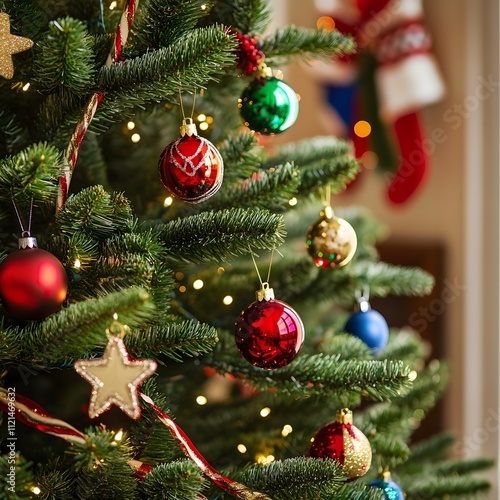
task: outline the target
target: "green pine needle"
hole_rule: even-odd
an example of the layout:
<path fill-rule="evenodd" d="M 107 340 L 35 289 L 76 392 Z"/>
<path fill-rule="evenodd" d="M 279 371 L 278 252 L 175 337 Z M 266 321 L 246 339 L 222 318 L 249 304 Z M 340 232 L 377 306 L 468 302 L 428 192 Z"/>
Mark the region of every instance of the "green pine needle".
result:
<path fill-rule="evenodd" d="M 81 232 L 88 235 L 97 240 L 103 240 L 112 236 L 119 232 L 127 232 L 131 229 L 133 222 L 131 208 L 129 202 L 122 194 L 106 192 L 102 186 L 93 186 L 69 197 L 64 207 L 57 215 L 56 222 L 62 232 L 69 235 Z"/>
<path fill-rule="evenodd" d="M 342 34 L 337 30 L 330 31 L 309 29 L 301 27 L 289 26 L 276 31 L 271 35 L 264 38 L 261 43 L 261 49 L 267 57 L 272 60 L 276 57 L 282 62 L 284 56 L 300 56 L 302 60 L 317 58 L 324 58 L 329 59 L 333 56 L 339 56 L 345 54 L 351 54 L 355 52 L 355 43 L 351 37 Z"/>
<path fill-rule="evenodd" d="M 183 460 L 160 464 L 145 476 L 144 480 L 139 483 L 139 491 L 143 498 L 150 500 L 196 500 L 200 498 L 205 498 L 200 495 L 207 486 L 207 480 L 196 464 L 189 460 Z"/>
<path fill-rule="evenodd" d="M 467 500 L 478 494 L 488 492 L 491 488 L 491 483 L 486 480 L 463 476 L 451 477 L 442 477 L 438 478 L 426 476 L 421 478 L 421 480 L 411 485 L 405 486 L 404 481 L 400 485 L 403 487 L 409 498 L 417 500 L 440 500 L 445 497 L 448 498 Z"/>
<path fill-rule="evenodd" d="M 268 2 L 261 0 L 220 0 L 215 2 L 207 21 L 220 22 L 225 25 L 230 26 L 244 34 L 248 34 L 257 35 L 264 32 L 270 21 L 270 12 Z"/>
<path fill-rule="evenodd" d="M 130 457 L 130 448 L 127 438 L 115 440 L 115 432 L 101 427 L 86 430 L 87 440 L 82 443 L 75 443 L 65 451 L 72 459 L 74 469 L 77 473 L 77 485 L 74 494 L 79 498 L 95 499 L 110 498 L 129 500 L 137 498 L 135 494 L 137 482 L 133 476 L 133 472 L 129 463 Z"/>
<path fill-rule="evenodd" d="M 34 69 L 36 87 L 43 92 L 51 92 L 60 87 L 66 87 L 77 95 L 86 96 L 94 84 L 94 57 L 92 40 L 88 34 L 84 23 L 80 21 L 67 17 L 52 21 L 49 25 L 49 30 L 36 44 Z"/>
<path fill-rule="evenodd" d="M 232 256 L 249 253 L 249 246 L 253 249 L 266 249 L 271 250 L 284 242 L 285 230 L 282 216 L 270 213 L 266 210 L 255 210 L 231 209 L 214 212 L 203 213 L 168 223 L 158 229 L 159 236 L 164 243 L 169 257 L 172 261 L 200 263 L 210 261 L 219 262 L 224 261 Z"/>
<path fill-rule="evenodd" d="M 206 203 L 203 208 L 208 209 L 225 209 L 236 206 L 243 208 L 259 208 L 272 210 L 282 212 L 290 200 L 297 192 L 299 186 L 300 180 L 297 168 L 291 162 L 284 165 L 279 165 L 268 171 L 260 171 L 237 185 L 231 185 L 225 188 L 223 192 L 213 198 Z"/>
<path fill-rule="evenodd" d="M 101 298 L 88 300 L 69 305 L 42 322 L 34 323 L 23 329 L 18 342 L 22 340 L 23 358 L 39 364 L 60 366 L 79 358 L 88 356 L 98 348 L 102 349 L 106 343 L 106 329 L 112 324 L 114 312 L 118 315 L 118 320 L 133 329 L 150 321 L 154 318 L 156 309 L 152 303 L 149 296 L 143 289 L 131 288 L 120 292 L 113 293 Z"/>
<path fill-rule="evenodd" d="M 32 198 L 34 203 L 46 203 L 55 199 L 58 193 L 57 178 L 62 172 L 62 152 L 47 143 L 38 143 L 30 146 L 15 155 L 0 159 L 0 199 L 9 201 L 13 199 L 17 201 L 23 200 L 28 203 Z"/>
<path fill-rule="evenodd" d="M 195 321 L 185 321 L 181 323 L 172 323 L 152 326 L 142 331 L 140 336 L 132 336 L 126 339 L 126 344 L 129 351 L 135 358 L 152 358 L 160 360 L 164 356 L 176 362 L 181 362 L 186 358 L 198 356 L 211 352 L 218 341 L 218 337 L 217 330 L 211 326 L 202 324 Z"/>
<path fill-rule="evenodd" d="M 271 377 L 269 371 L 252 366 L 242 359 L 230 358 L 218 352 L 217 358 L 210 359 L 210 366 L 217 368 L 242 378 L 247 378 L 254 384 L 263 388 L 279 389 L 281 393 L 293 396 L 310 396 L 322 393 L 326 390 L 335 392 L 337 398 L 349 397 L 353 395 L 358 395 L 371 398 L 375 400 L 387 400 L 398 395 L 402 391 L 406 391 L 410 385 L 408 378 L 409 368 L 397 361 L 376 361 L 372 360 L 362 361 L 357 360 L 339 361 L 336 356 L 318 354 L 314 355 L 300 355 L 289 365 L 273 371 Z M 344 406 L 350 406 L 347 400 Z"/>
<path fill-rule="evenodd" d="M 225 66 L 234 65 L 234 57 L 232 53 L 235 47 L 234 37 L 221 27 L 213 26 L 192 31 L 168 47 L 148 52 L 139 57 L 127 60 L 122 64 L 103 68 L 99 74 L 106 96 L 94 119 L 115 120 L 121 114 L 133 108 L 142 108 L 148 103 L 154 103 L 164 100 L 174 102 L 178 101 L 179 89 L 190 91 L 205 87 L 207 81 L 213 80 L 223 74 Z"/>
<path fill-rule="evenodd" d="M 240 473 L 239 481 L 253 490 L 268 494 L 274 500 L 288 500 L 292 498 L 311 500 L 322 498 L 349 499 L 356 498 L 356 493 L 365 492 L 364 486 L 360 485 L 356 488 L 344 489 L 346 479 L 340 466 L 335 461 L 327 459 L 317 459 L 301 457 L 291 459 L 274 461 L 267 465 L 250 467 Z M 378 493 L 374 495 L 367 492 L 367 496 L 363 496 L 364 499 L 377 499 L 382 498 Z"/>

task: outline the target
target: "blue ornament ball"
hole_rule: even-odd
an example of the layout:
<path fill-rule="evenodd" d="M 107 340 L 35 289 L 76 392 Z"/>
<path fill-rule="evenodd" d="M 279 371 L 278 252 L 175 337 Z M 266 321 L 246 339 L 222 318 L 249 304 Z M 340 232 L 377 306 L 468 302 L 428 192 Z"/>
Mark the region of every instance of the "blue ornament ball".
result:
<path fill-rule="evenodd" d="M 383 490 L 384 494 L 386 500 L 405 500 L 404 492 L 403 491 L 396 482 L 391 479 L 378 479 L 371 482 L 368 486 L 371 487 Z"/>
<path fill-rule="evenodd" d="M 384 349 L 388 341 L 389 335 L 389 327 L 384 317 L 378 312 L 372 309 L 365 311 L 360 311 L 351 315 L 344 328 L 345 331 L 361 339 L 375 354 Z"/>

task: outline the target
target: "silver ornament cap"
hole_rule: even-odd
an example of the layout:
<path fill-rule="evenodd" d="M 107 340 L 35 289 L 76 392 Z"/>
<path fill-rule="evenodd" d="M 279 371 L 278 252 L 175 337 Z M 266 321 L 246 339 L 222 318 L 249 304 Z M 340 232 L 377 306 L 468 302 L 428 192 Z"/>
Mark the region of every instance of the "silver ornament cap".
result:
<path fill-rule="evenodd" d="M 21 238 L 19 238 L 18 243 L 18 249 L 36 248 L 38 247 L 36 238 L 35 237 L 31 237 L 29 232 L 23 232 Z"/>

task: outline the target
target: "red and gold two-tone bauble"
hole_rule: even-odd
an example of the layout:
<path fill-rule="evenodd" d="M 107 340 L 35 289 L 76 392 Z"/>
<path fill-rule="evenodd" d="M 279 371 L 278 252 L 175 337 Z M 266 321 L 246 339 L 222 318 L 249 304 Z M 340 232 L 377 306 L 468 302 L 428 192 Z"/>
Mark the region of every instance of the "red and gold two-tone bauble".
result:
<path fill-rule="evenodd" d="M 310 449 L 310 456 L 314 458 L 329 458 L 335 460 L 342 468 L 348 478 L 355 479 L 365 474 L 370 468 L 372 457 L 372 452 L 370 444 L 367 438 L 353 423 L 352 413 L 349 409 L 345 408 L 337 412 L 336 421 L 323 426 L 314 436 Z"/>
<path fill-rule="evenodd" d="M 261 289 L 256 292 L 257 300 L 243 310 L 235 325 L 235 338 L 238 349 L 243 357 L 253 365 L 265 369 L 277 369 L 285 366 L 295 359 L 301 349 L 304 342 L 304 327 L 301 319 L 297 312 L 288 304 L 274 298 L 274 290 L 266 283 L 262 283 Z"/>
<path fill-rule="evenodd" d="M 160 157 L 159 164 L 159 172 L 162 183 L 172 196 L 188 203 L 198 203 L 204 201 L 216 193 L 222 185 L 223 173 L 223 160 L 217 148 L 208 140 L 198 135 L 196 126 L 190 118 L 185 118 L 180 129 L 180 137 L 166 146 Z"/>
<path fill-rule="evenodd" d="M 8 255 L 0 265 L 0 297 L 3 308 L 13 317 L 23 320 L 39 320 L 44 319 L 58 310 L 66 298 L 68 287 L 68 282 L 66 272 L 60 261 L 49 252 L 38 248 L 36 239 L 28 235 L 19 239 L 19 250 Z"/>

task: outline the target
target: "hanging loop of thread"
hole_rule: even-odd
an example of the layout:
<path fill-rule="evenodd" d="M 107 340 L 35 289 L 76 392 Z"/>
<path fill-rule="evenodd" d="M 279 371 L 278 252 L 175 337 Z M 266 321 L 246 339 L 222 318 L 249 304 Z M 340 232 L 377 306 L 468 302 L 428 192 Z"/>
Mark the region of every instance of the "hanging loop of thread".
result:
<path fill-rule="evenodd" d="M 24 225 L 21 217 L 18 210 L 15 202 L 14 199 L 11 200 L 20 226 L 20 228 L 22 232 L 22 237 L 28 237 L 30 236 L 32 220 L 33 200 L 31 197 L 29 213 L 28 228 L 24 230 Z"/>
<path fill-rule="evenodd" d="M 324 187 L 323 194 L 323 199 L 322 201 L 324 206 L 330 206 L 331 202 L 331 188 L 330 184 L 328 184 Z"/>
<path fill-rule="evenodd" d="M 179 84 L 179 101 L 181 109 L 182 115 L 183 120 L 186 120 L 186 118 L 183 101 L 182 96 L 181 86 Z M 193 95 L 193 100 L 191 112 L 190 117 L 192 122 L 194 115 L 197 92 L 195 88 Z"/>
<path fill-rule="evenodd" d="M 275 251 L 281 255 L 283 258 L 283 255 L 274 247 L 271 252 L 271 254 L 269 266 L 268 270 L 267 279 L 265 282 L 263 282 L 257 265 L 254 256 L 254 254 L 251 249 L 250 244 L 248 245 L 251 257 L 260 283 L 262 287 L 269 286 L 270 277 L 273 259 L 274 253 Z"/>

